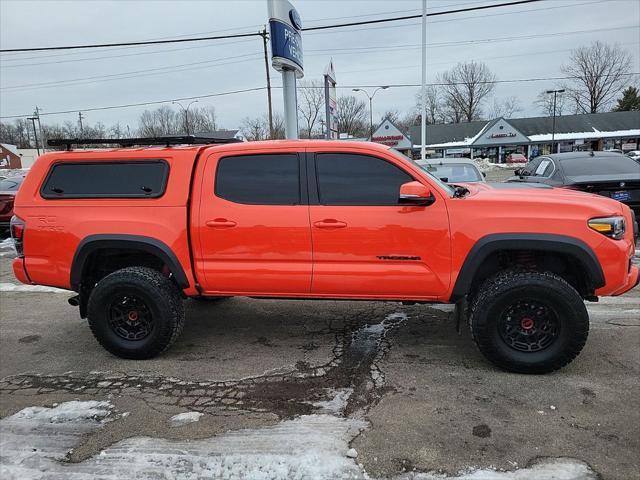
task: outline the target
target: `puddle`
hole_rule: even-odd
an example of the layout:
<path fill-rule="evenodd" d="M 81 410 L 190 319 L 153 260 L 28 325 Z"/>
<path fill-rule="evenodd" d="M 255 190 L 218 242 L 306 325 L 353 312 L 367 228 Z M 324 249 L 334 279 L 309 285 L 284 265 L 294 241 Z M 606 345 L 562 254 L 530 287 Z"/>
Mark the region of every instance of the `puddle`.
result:
<path fill-rule="evenodd" d="M 408 319 L 405 313 L 400 312 L 387 315 L 378 323 L 360 324 L 357 318 L 346 319 L 340 328 L 335 328 L 330 325 L 326 328 L 337 337 L 332 359 L 324 365 L 312 367 L 304 362 L 298 362 L 295 370 L 287 373 L 270 374 L 233 381 L 187 381 L 170 377 L 92 372 L 88 375 L 71 372 L 60 375 L 21 375 L 5 378 L 0 384 L 0 390 L 5 394 L 19 393 L 24 394 L 67 393 L 92 397 L 112 395 L 129 396 L 143 400 L 147 405 L 158 410 L 164 406 L 175 406 L 202 413 L 211 413 L 222 410 L 235 410 L 273 413 L 282 419 L 314 413 L 326 407 L 321 405 L 334 401 L 336 392 L 350 392 L 343 396 L 340 410 L 343 415 L 364 414 L 377 403 L 385 392 L 383 372 L 380 367 L 380 363 L 391 347 L 387 334 Z"/>

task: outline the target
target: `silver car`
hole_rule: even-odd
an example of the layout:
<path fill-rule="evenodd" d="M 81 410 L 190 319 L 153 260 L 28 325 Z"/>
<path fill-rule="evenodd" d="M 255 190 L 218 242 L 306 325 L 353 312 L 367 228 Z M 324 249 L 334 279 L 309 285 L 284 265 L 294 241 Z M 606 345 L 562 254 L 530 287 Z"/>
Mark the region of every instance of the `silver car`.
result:
<path fill-rule="evenodd" d="M 464 183 L 485 182 L 485 174 L 481 172 L 472 160 L 461 158 L 438 158 L 440 159 L 419 160 L 415 161 L 418 165 L 429 173 L 443 181 L 449 183 Z"/>

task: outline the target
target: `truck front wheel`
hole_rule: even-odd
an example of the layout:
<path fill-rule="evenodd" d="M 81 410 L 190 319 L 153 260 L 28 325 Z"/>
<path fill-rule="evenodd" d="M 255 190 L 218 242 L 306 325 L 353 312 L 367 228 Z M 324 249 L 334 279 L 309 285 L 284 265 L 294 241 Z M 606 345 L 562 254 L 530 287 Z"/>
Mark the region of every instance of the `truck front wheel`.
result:
<path fill-rule="evenodd" d="M 127 267 L 112 273 L 100 280 L 91 293 L 88 302 L 88 321 L 92 332 L 98 341 L 106 350 L 119 357 L 129 359 L 149 359 L 161 353 L 172 345 L 182 331 L 185 317 L 183 303 L 179 290 L 175 284 L 160 272 L 147 267 Z"/>
<path fill-rule="evenodd" d="M 562 278 L 550 272 L 505 271 L 499 273 L 485 281 L 472 301 L 470 313 L 470 325 L 473 337 L 481 352 L 489 361 L 506 370 L 521 373 L 541 374 L 554 371 L 570 363 L 580 353 L 588 337 L 589 321 L 587 310 L 578 292 Z"/>

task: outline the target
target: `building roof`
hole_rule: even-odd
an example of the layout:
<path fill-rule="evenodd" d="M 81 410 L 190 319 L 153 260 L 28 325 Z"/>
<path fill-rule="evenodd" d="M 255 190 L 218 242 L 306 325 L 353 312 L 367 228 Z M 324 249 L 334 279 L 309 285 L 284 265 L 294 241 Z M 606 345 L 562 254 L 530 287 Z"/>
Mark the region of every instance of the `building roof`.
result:
<path fill-rule="evenodd" d="M 640 111 L 628 111 L 626 112 L 612 112 L 589 114 L 557 116 L 555 131 L 557 140 L 580 138 L 596 138 L 616 136 L 640 136 Z M 427 125 L 427 142 L 429 146 L 445 144 L 452 146 L 472 145 L 474 139 L 492 122 L 488 121 L 475 121 L 464 123 Z M 553 117 L 533 117 L 530 118 L 506 119 L 506 121 L 533 141 L 549 141 L 553 126 Z M 419 125 L 411 128 L 411 137 L 414 145 L 419 145 L 421 141 L 421 133 Z"/>

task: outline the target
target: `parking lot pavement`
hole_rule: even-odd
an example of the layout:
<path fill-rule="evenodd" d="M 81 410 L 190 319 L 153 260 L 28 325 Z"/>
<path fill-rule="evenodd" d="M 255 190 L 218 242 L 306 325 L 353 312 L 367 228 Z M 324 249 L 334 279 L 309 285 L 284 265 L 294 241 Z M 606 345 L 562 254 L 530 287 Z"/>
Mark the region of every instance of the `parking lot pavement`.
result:
<path fill-rule="evenodd" d="M 640 416 L 637 406 L 640 395 L 640 289 L 621 297 L 589 305 L 592 329 L 585 350 L 571 365 L 552 375 L 530 376 L 505 373 L 492 367 L 480 356 L 465 329 L 457 335 L 449 306 L 405 306 L 395 303 L 231 299 L 213 303 L 188 301 L 185 332 L 168 353 L 150 361 L 125 361 L 109 355 L 93 339 L 87 325 L 66 301 L 69 293 L 16 291 L 7 256 L 0 261 L 0 434 L 3 444 L 0 474 L 3 478 L 30 478 L 41 470 L 51 477 L 90 478 L 108 473 L 117 478 L 150 478 L 170 471 L 182 478 L 330 478 L 437 478 L 413 471 L 455 473 L 478 469 L 521 469 L 519 473 L 460 478 L 530 479 L 639 478 Z"/>

